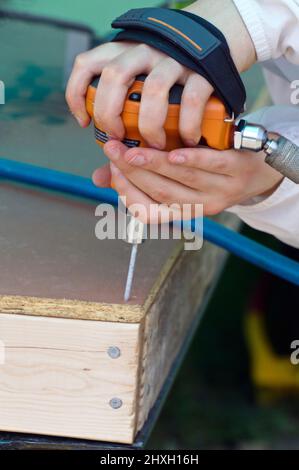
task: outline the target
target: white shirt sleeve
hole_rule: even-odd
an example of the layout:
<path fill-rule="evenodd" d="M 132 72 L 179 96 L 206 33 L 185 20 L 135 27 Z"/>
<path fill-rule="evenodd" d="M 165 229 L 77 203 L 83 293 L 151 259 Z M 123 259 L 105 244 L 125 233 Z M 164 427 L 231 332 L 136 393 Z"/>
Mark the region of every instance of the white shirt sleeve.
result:
<path fill-rule="evenodd" d="M 299 185 L 285 178 L 277 190 L 269 197 L 262 200 L 258 198 L 248 201 L 245 204 L 232 207 L 228 211 L 236 214 L 247 224 L 257 229 L 273 235 L 280 240 L 294 247 L 299 248 Z M 294 107 L 280 106 L 276 106 L 263 109 L 246 117 L 249 121 L 263 124 L 269 130 L 280 133 L 294 142 L 299 145 L 299 109 Z M 285 122 L 281 123 L 281 118 L 285 118 Z"/>
<path fill-rule="evenodd" d="M 247 28 L 255 46 L 258 61 L 264 61 L 272 59 L 277 59 L 283 55 L 291 62 L 295 64 L 299 64 L 299 0 L 233 0 L 233 1 L 241 16 Z"/>
<path fill-rule="evenodd" d="M 227 211 L 237 215 L 246 223 L 250 226 L 261 231 L 271 234 L 283 242 L 296 248 L 299 248 L 299 186 L 287 179 L 284 179 L 279 188 L 267 199 L 259 203 L 252 205 L 235 206 Z"/>

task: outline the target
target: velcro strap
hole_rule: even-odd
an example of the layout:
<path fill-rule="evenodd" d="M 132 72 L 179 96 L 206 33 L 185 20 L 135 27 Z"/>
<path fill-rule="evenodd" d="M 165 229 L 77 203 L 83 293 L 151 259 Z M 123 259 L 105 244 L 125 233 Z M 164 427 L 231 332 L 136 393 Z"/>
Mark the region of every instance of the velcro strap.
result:
<path fill-rule="evenodd" d="M 190 69 L 203 76 L 211 83 L 220 99 L 224 102 L 229 113 L 234 113 L 236 117 L 243 112 L 246 100 L 246 92 L 242 81 L 230 54 L 230 50 L 223 34 L 214 26 L 203 19 L 186 12 L 161 8 L 145 8 L 130 10 L 112 22 L 113 28 L 121 28 L 125 30 L 116 35 L 113 41 L 131 40 L 147 44 L 165 53 Z"/>

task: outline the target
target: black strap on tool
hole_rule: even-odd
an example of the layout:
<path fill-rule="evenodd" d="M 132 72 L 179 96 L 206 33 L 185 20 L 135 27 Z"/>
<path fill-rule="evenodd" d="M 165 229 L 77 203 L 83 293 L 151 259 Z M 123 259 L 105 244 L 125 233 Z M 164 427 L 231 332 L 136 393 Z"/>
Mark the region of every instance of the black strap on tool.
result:
<path fill-rule="evenodd" d="M 142 8 L 129 11 L 113 21 L 112 27 L 124 29 L 116 35 L 113 41 L 124 41 L 129 40 L 147 44 L 161 51 L 205 78 L 211 83 L 217 95 L 225 104 L 228 112 L 236 117 L 244 111 L 246 99 L 246 90 L 230 54 L 230 50 L 224 35 L 213 25 L 204 19 L 185 11 L 160 8 Z"/>

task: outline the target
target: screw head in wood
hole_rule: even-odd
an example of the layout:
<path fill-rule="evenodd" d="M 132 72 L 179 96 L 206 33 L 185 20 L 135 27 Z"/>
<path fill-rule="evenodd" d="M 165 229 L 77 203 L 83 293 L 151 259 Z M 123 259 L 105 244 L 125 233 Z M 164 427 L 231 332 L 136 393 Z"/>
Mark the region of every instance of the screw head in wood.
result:
<path fill-rule="evenodd" d="M 111 399 L 109 403 L 112 408 L 115 409 L 119 409 L 122 405 L 123 403 L 121 399 L 116 397 L 115 397 Z"/>
<path fill-rule="evenodd" d="M 121 352 L 119 348 L 115 346 L 111 346 L 109 347 L 107 352 L 110 358 L 115 359 L 119 358 L 121 354 Z"/>

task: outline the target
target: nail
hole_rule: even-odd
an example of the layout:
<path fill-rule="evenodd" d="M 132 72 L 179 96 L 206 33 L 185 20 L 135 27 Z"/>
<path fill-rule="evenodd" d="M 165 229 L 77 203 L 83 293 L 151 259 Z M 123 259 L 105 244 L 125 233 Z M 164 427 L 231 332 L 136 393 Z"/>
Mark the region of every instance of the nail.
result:
<path fill-rule="evenodd" d="M 107 134 L 108 141 L 117 140 L 119 141 L 120 140 L 116 137 L 110 134 Z"/>
<path fill-rule="evenodd" d="M 134 156 L 128 161 L 129 163 L 137 166 L 141 166 L 145 164 L 146 162 L 146 160 L 144 156 L 142 155 L 137 155 L 135 156 Z"/>
<path fill-rule="evenodd" d="M 194 140 L 186 140 L 186 143 L 188 147 L 194 147 L 198 145 L 198 141 Z"/>
<path fill-rule="evenodd" d="M 171 154 L 170 158 L 171 162 L 178 164 L 182 164 L 186 162 L 186 157 L 184 155 L 180 154 Z"/>
<path fill-rule="evenodd" d="M 112 146 L 112 148 L 108 147 L 107 152 L 107 153 L 109 157 L 112 161 L 118 161 L 120 156 L 120 151 L 118 147 Z"/>
<path fill-rule="evenodd" d="M 80 126 L 83 127 L 85 124 L 85 120 L 79 116 L 78 115 L 74 115 L 75 118 Z"/>
<path fill-rule="evenodd" d="M 159 143 L 155 143 L 151 142 L 150 146 L 152 146 L 150 147 L 156 150 L 162 150 L 164 147 L 164 145 Z"/>

